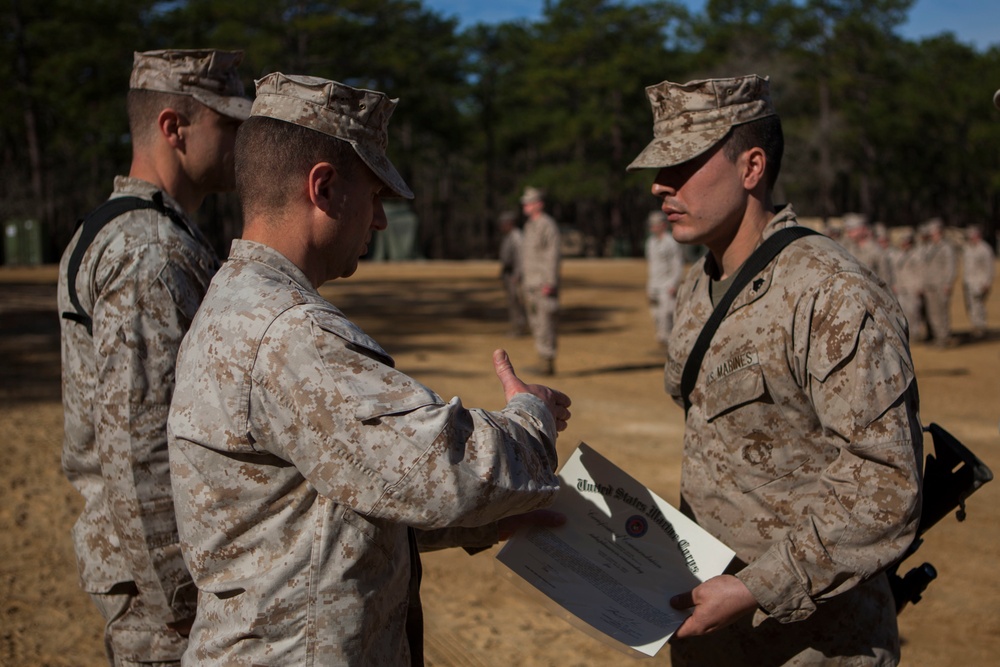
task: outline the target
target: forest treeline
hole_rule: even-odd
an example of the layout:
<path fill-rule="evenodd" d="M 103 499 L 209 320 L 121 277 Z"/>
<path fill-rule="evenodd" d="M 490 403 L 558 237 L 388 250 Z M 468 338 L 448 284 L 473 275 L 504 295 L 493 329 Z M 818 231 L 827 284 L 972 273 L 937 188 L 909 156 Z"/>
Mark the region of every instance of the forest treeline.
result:
<path fill-rule="evenodd" d="M 712 0 L 697 14 L 672 1 L 549 0 L 540 19 L 459 28 L 458 21 L 427 8 L 418 0 L 186 0 L 7 0 L 2 9 L 0 136 L 3 169 L 0 178 L 0 221 L 27 217 L 43 224 L 46 261 L 57 260 L 79 217 L 109 194 L 114 174 L 127 172 L 130 156 L 124 100 L 134 51 L 164 48 L 240 48 L 247 53 L 240 69 L 251 97 L 254 79 L 273 71 L 320 76 L 387 92 L 401 100 L 390 126 L 390 155 L 416 194 L 420 252 L 429 259 L 490 257 L 497 243 L 496 218 L 530 184 L 547 190 L 549 209 L 560 222 L 581 231 L 591 253 L 641 253 L 646 213 L 656 205 L 649 192 L 651 172 L 625 173 L 625 166 L 651 138 L 652 117 L 643 88 L 654 83 L 753 73 L 770 76 L 773 97 L 784 122 L 787 148 L 776 199 L 793 203 L 801 216 L 833 217 L 854 210 L 894 228 L 938 216 L 954 227 L 981 224 L 993 239 L 1000 207 L 1000 113 L 990 101 L 1000 82 L 1000 45 L 982 51 L 947 34 L 913 42 L 899 35 L 914 0 Z M 238 202 L 230 195 L 211 198 L 201 212 L 202 222 L 223 256 L 241 224 Z"/>

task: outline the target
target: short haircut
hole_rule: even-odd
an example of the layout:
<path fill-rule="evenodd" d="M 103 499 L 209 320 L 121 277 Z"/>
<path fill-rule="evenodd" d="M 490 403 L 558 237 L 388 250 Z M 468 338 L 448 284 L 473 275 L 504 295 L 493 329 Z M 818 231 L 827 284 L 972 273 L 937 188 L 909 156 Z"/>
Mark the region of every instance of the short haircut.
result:
<path fill-rule="evenodd" d="M 316 163 L 329 162 L 336 168 L 340 176 L 349 180 L 362 163 L 351 144 L 345 141 L 289 122 L 262 116 L 252 116 L 239 127 L 235 150 L 236 190 L 242 203 L 244 215 L 248 216 L 278 210 L 289 202 L 292 194 Z"/>
<path fill-rule="evenodd" d="M 157 130 L 157 120 L 161 111 L 167 108 L 172 108 L 190 122 L 195 122 L 200 114 L 207 108 L 191 96 L 143 89 L 129 89 L 126 105 L 133 146 L 145 146 L 155 137 Z"/>
<path fill-rule="evenodd" d="M 732 127 L 729 132 L 723 140 L 723 151 L 728 160 L 735 163 L 738 157 L 745 152 L 755 147 L 759 147 L 764 151 L 766 159 L 766 175 L 768 190 L 773 189 L 779 174 L 780 170 L 784 147 L 784 139 L 781 123 L 778 116 L 769 116 Z"/>

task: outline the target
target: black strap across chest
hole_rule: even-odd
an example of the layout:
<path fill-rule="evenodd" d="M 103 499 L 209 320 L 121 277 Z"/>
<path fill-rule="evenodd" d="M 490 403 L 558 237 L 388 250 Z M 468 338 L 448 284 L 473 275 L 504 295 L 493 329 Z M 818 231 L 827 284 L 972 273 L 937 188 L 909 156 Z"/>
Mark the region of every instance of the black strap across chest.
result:
<path fill-rule="evenodd" d="M 714 335 L 735 299 L 747 284 L 758 274 L 789 244 L 799 238 L 820 233 L 806 227 L 794 226 L 777 231 L 765 240 L 746 261 L 722 298 L 715 306 L 711 315 L 701 331 L 684 366 L 681 379 L 681 392 L 686 415 L 691 405 L 690 397 L 700 372 L 703 359 Z"/>
<path fill-rule="evenodd" d="M 83 256 L 98 234 L 109 222 L 130 211 L 142 209 L 152 209 L 168 217 L 190 235 L 191 231 L 180 213 L 166 205 L 161 192 L 156 192 L 151 200 L 132 196 L 112 198 L 102 203 L 79 221 L 77 226 L 83 229 L 71 256 L 67 268 L 67 284 L 70 300 L 74 310 L 61 313 L 62 318 L 85 325 L 89 335 L 93 336 L 93 325 L 91 316 L 82 308 L 76 289 L 76 282 Z"/>

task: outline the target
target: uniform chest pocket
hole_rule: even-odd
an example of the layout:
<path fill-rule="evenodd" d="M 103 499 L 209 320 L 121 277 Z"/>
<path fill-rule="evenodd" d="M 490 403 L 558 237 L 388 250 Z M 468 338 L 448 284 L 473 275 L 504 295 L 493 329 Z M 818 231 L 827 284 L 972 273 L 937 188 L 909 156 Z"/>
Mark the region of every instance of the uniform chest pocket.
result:
<path fill-rule="evenodd" d="M 768 392 L 766 379 L 759 363 L 730 372 L 709 384 L 704 393 L 704 402 L 707 421 L 716 433 L 713 456 L 719 467 L 741 491 L 748 492 L 786 477 L 811 459 L 805 448 L 789 441 L 787 436 L 790 426 Z"/>
<path fill-rule="evenodd" d="M 726 363 L 715 370 L 703 391 L 703 402 L 706 418 L 711 423 L 718 421 L 727 414 L 743 406 L 761 401 L 765 398 L 766 388 L 764 377 L 759 364 L 754 364 L 722 374 L 726 367 Z"/>

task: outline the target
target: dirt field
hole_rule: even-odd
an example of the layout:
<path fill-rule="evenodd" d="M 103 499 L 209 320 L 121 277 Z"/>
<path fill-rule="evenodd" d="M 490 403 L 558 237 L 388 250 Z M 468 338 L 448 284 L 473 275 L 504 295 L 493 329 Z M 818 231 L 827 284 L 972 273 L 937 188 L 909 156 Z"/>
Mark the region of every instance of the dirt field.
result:
<path fill-rule="evenodd" d="M 0 431 L 7 441 L 5 463 L 0 470 L 0 666 L 102 666 L 101 619 L 78 586 L 69 530 L 82 504 L 59 467 L 62 430 L 54 267 L 15 271 L 0 266 Z M 572 396 L 574 417 L 559 441 L 562 459 L 583 439 L 669 501 L 677 502 L 683 424 L 681 411 L 662 394 L 662 357 L 655 348 L 651 322 L 644 299 L 645 264 L 637 260 L 567 260 L 557 376 L 552 383 Z M 327 285 L 323 293 L 393 353 L 399 366 L 446 397 L 461 396 L 466 405 L 500 409 L 503 396 L 491 369 L 490 354 L 495 347 L 506 347 L 522 377 L 538 380 L 527 370 L 536 360 L 528 338 L 509 339 L 496 265 L 491 263 L 363 264 L 355 278 Z M 472 557 L 453 550 L 426 555 L 423 595 L 427 624 L 427 664 L 460 666 L 515 665 L 522 667 L 619 665 L 632 660 L 553 617 L 499 575 L 492 551 Z M 903 664 L 918 667 L 965 667 L 998 664 L 1000 653 L 1000 582 L 995 571 L 1000 552 L 1000 482 L 993 482 L 970 499 L 967 522 L 960 524 L 950 517 L 931 531 L 914 561 L 931 561 L 940 573 L 921 602 L 902 613 Z M 914 350 L 922 399 L 922 420 L 943 424 L 1000 473 L 998 381 L 1000 377 L 1000 333 L 991 339 L 943 351 L 919 345 Z M 960 336 L 969 327 L 956 289 L 953 324 Z M 990 303 L 992 330 L 1000 332 L 1000 289 Z M 665 650 L 653 664 L 670 664 Z"/>

